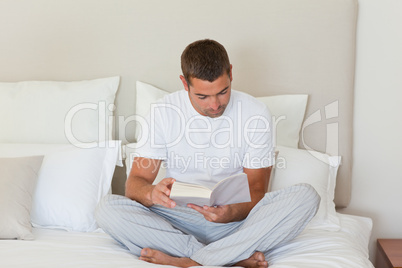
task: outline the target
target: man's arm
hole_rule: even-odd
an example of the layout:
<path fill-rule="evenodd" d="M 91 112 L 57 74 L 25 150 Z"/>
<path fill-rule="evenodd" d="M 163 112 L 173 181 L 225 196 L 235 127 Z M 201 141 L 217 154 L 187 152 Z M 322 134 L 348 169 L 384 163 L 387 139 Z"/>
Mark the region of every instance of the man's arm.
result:
<path fill-rule="evenodd" d="M 171 208 L 177 204 L 169 198 L 171 187 L 175 180 L 172 178 L 165 178 L 155 185 L 152 184 L 158 173 L 162 161 L 161 160 L 138 157 L 135 157 L 133 163 L 129 176 L 126 182 L 125 196 L 142 204 L 147 207 L 149 207 L 155 204 L 159 204 L 163 206 Z"/>
<path fill-rule="evenodd" d="M 194 209 L 203 214 L 205 218 L 209 221 L 214 222 L 224 223 L 243 220 L 248 215 L 251 210 L 264 196 L 270 179 L 271 167 L 255 169 L 250 169 L 244 168 L 244 173 L 246 173 L 248 177 L 249 184 L 251 197 L 251 202 L 245 203 L 241 203 L 229 205 L 214 207 L 204 206 L 202 207 L 191 204 L 187 205 Z"/>

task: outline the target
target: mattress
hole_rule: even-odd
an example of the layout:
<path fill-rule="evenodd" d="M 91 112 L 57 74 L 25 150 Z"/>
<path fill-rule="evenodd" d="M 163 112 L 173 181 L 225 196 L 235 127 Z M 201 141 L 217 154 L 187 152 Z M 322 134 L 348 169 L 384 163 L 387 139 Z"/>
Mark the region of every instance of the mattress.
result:
<path fill-rule="evenodd" d="M 55 267 L 78 267 L 82 268 L 91 267 L 103 268 L 120 267 L 156 267 L 157 265 L 138 260 L 136 256 L 131 254 L 106 234 L 100 230 L 88 233 L 80 232 L 70 232 L 61 230 L 34 228 L 33 233 L 35 237 L 34 241 L 11 240 L 0 240 L 0 267 L 36 267 L 40 268 Z M 273 268 L 290 267 L 312 268 L 317 267 L 374 267 L 368 259 L 368 243 L 372 227 L 371 219 L 363 217 L 342 214 L 338 213 L 341 223 L 341 229 L 335 232 L 322 230 L 306 229 L 295 239 L 289 243 L 270 252 L 268 256 L 269 266 Z"/>

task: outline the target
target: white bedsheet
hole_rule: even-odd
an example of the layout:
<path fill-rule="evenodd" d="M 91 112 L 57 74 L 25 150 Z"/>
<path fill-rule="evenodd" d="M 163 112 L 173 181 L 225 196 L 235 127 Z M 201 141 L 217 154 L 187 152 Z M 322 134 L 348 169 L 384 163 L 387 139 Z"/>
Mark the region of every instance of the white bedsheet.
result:
<path fill-rule="evenodd" d="M 141 261 L 120 246 L 106 234 L 102 232 L 84 233 L 35 228 L 33 232 L 36 237 L 35 241 L 0 240 L 0 267 L 8 268 L 15 267 L 49 268 L 60 267 L 77 267 L 81 268 L 92 267 L 102 268 L 143 267 L 153 267 L 158 266 Z M 288 244 L 272 251 L 269 255 L 268 260 L 271 268 L 296 267 L 306 268 L 323 267 L 356 267 L 361 268 L 373 266 L 368 259 L 368 241 L 371 234 L 372 222 L 369 218 L 338 214 L 341 220 L 342 230 L 335 232 L 307 229 L 299 236 Z"/>
<path fill-rule="evenodd" d="M 368 249 L 368 245 L 372 228 L 372 220 L 368 218 L 342 214 L 337 213 L 340 219 L 341 226 L 341 230 L 336 232 L 306 229 L 295 239 L 289 243 L 279 248 L 272 251 L 268 256 L 268 260 L 271 268 L 297 267 L 304 268 L 341 267 L 372 268 L 374 267 L 369 260 Z"/>

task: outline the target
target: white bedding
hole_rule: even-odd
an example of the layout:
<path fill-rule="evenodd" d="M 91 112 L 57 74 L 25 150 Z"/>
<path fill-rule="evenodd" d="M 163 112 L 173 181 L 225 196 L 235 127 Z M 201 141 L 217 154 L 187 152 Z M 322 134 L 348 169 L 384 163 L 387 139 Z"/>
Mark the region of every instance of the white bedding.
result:
<path fill-rule="evenodd" d="M 368 258 L 368 245 L 372 227 L 372 221 L 368 218 L 336 213 L 340 219 L 341 230 L 334 232 L 322 230 L 318 230 L 306 229 L 295 239 L 288 244 L 272 251 L 268 258 L 269 263 L 275 268 L 284 267 L 307 267 L 312 268 L 317 267 L 358 267 L 363 268 L 370 267 L 374 267 Z"/>
<path fill-rule="evenodd" d="M 69 232 L 62 230 L 58 230 L 34 228 L 33 233 L 35 237 L 34 241 L 12 240 L 0 240 L 0 267 L 36 267 L 40 268 L 55 267 L 78 267 L 82 268 L 91 267 L 105 268 L 126 267 L 155 267 L 155 265 L 141 261 L 120 246 L 106 234 L 100 231 L 88 233 L 78 232 Z M 372 219 L 349 215 L 338 214 L 341 224 L 341 230 L 336 232 L 321 230 L 306 229 L 302 234 L 290 243 L 270 252 L 268 259 L 271 268 L 290 267 L 312 268 L 317 267 L 357 267 L 361 268 L 373 266 L 368 259 L 368 241 L 371 233 L 372 225 Z"/>

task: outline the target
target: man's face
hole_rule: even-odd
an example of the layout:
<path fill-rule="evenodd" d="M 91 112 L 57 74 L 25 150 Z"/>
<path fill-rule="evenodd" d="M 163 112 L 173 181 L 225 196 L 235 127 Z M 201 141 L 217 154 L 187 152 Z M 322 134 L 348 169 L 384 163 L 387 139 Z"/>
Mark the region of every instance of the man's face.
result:
<path fill-rule="evenodd" d="M 188 92 L 191 103 L 194 108 L 199 114 L 213 118 L 221 116 L 224 112 L 230 99 L 231 91 L 231 75 L 224 73 L 224 74 L 212 82 L 207 81 L 194 78 L 191 79 L 191 85 L 187 85 L 183 76 L 180 77 L 182 80 L 185 88 Z"/>

